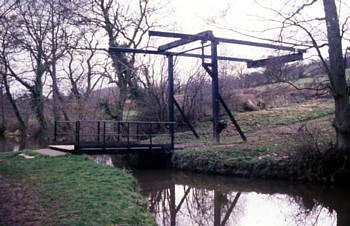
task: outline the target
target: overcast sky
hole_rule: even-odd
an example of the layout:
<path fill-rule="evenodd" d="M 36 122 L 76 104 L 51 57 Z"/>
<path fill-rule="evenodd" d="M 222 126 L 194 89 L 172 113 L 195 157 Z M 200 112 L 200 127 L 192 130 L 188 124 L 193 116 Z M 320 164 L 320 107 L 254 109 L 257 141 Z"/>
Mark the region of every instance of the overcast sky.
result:
<path fill-rule="evenodd" d="M 259 32 L 271 26 L 265 18 L 271 17 L 271 11 L 265 10 L 256 4 L 254 0 L 196 0 L 173 0 L 169 2 L 175 16 L 167 17 L 170 21 L 176 24 L 176 31 L 179 32 L 193 34 L 207 30 L 212 30 L 215 36 L 220 37 L 247 40 L 251 40 L 260 42 L 264 41 L 241 35 L 240 33 L 246 33 L 255 36 L 271 39 L 276 38 L 276 32 Z M 256 59 L 266 56 L 271 55 L 271 50 L 265 49 L 260 49 L 243 46 L 231 45 L 226 46 L 220 45 L 219 48 L 219 53 L 224 54 L 228 54 L 232 56 L 245 58 Z M 269 7 L 279 7 L 276 3 L 276 1 L 268 0 L 264 0 L 264 6 Z M 229 28 L 232 30 L 224 29 L 224 28 Z M 274 5 L 270 3 L 274 1 Z"/>
<path fill-rule="evenodd" d="M 213 30 L 215 35 L 219 37 L 223 37 L 261 42 L 265 41 L 252 38 L 255 37 L 277 40 L 280 30 L 278 29 L 271 29 L 282 25 L 268 20 L 282 19 L 277 17 L 277 12 L 282 12 L 284 15 L 293 12 L 305 1 L 301 0 L 287 1 L 289 0 L 195 0 L 171 0 L 170 4 L 174 11 L 175 15 L 170 19 L 177 23 L 177 31 L 187 33 L 195 33 L 207 30 Z M 314 5 L 303 10 L 301 18 L 303 19 L 324 17 L 324 14 L 322 1 L 318 1 Z M 245 50 L 239 46 L 235 46 L 235 56 L 250 58 L 249 54 L 254 53 L 253 58 L 259 58 L 270 55 L 271 51 L 264 49 Z M 289 33 L 288 39 L 285 31 L 283 35 L 284 41 L 293 43 L 310 41 L 304 32 L 295 30 Z M 325 25 L 321 22 L 306 26 L 310 31 L 318 35 L 317 39 L 321 40 L 325 38 Z M 350 9 L 346 2 L 342 7 L 337 7 L 342 18 L 350 16 Z M 206 22 L 213 20 L 216 24 L 214 26 Z M 313 55 L 314 53 L 311 49 L 308 55 Z M 278 11 L 274 12 L 267 9 L 274 9 Z M 252 37 L 242 35 L 242 33 L 250 35 Z M 344 43 L 344 47 L 349 46 L 348 43 Z M 221 28 L 228 28 L 231 30 L 225 29 Z"/>

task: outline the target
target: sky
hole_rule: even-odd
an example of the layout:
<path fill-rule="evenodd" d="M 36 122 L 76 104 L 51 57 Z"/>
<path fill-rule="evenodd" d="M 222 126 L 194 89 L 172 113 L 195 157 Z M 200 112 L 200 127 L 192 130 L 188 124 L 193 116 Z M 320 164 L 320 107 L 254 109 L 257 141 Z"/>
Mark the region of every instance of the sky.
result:
<path fill-rule="evenodd" d="M 177 0 L 169 0 L 169 6 L 174 13 L 166 18 L 172 23 L 177 24 L 173 30 L 164 27 L 164 31 L 175 31 L 181 33 L 193 34 L 208 30 L 212 30 L 215 36 L 219 37 L 246 40 L 258 42 L 267 42 L 240 34 L 245 33 L 259 37 L 264 37 L 268 39 L 272 39 L 276 37 L 275 31 L 270 31 L 260 32 L 272 26 L 265 18 L 271 17 L 271 11 L 265 10 L 254 3 L 254 0 Z M 252 59 L 261 59 L 276 54 L 275 50 L 228 44 L 220 44 L 218 48 L 219 55 L 224 56 L 228 56 Z M 280 7 L 274 0 L 264 0 L 264 6 L 269 7 Z M 179 61 L 186 61 L 186 68 L 195 68 L 195 62 L 191 62 L 192 66 L 188 66 L 190 59 L 182 59 Z M 169 43 L 173 39 L 160 38 L 164 42 L 157 45 Z M 200 43 L 196 43 L 185 48 L 187 49 L 198 46 Z"/>
<path fill-rule="evenodd" d="M 277 13 L 267 9 L 274 9 L 280 12 L 288 13 L 293 11 L 293 1 L 298 5 L 307 0 L 296 0 L 294 1 L 282 0 L 205 0 L 174 0 L 169 2 L 175 12 L 174 20 L 176 20 L 183 31 L 190 31 L 208 29 L 206 28 L 211 27 L 202 20 L 209 18 L 214 18 L 216 22 L 225 27 L 231 27 L 249 31 L 262 30 L 270 25 L 267 20 L 267 18 L 274 18 Z M 311 7 L 307 7 L 303 12 L 304 15 L 309 15 L 315 17 L 320 17 L 324 15 L 321 2 L 320 1 Z M 226 20 L 220 20 L 220 19 L 226 11 Z M 213 27 L 211 28 L 219 32 L 221 30 Z"/>
<path fill-rule="evenodd" d="M 256 7 L 250 7 L 254 4 L 252 0 L 237 1 L 231 0 L 219 0 L 215 1 L 211 0 L 176 0 L 170 2 L 176 14 L 176 19 L 179 25 L 185 31 L 201 30 L 206 29 L 209 27 L 203 20 L 209 18 L 214 18 L 218 19 L 223 13 L 229 9 L 230 13 L 230 24 L 234 25 L 241 24 L 244 28 L 245 24 L 250 24 L 250 23 L 254 14 L 258 13 L 258 9 L 253 9 Z M 213 26 L 212 29 L 216 29 Z"/>
<path fill-rule="evenodd" d="M 271 29 L 281 25 L 268 21 L 278 19 L 275 15 L 279 12 L 288 13 L 296 10 L 292 8 L 294 3 L 300 4 L 303 0 L 288 1 L 288 0 L 206 0 L 174 0 L 169 2 L 174 12 L 174 16 L 170 18 L 177 24 L 177 31 L 184 33 L 197 33 L 206 30 L 213 30 L 215 36 L 229 38 L 247 40 L 259 42 L 266 42 L 266 41 L 253 38 L 254 37 L 277 40 L 280 29 Z M 242 48 L 236 45 L 232 51 L 237 55 L 246 58 L 260 59 L 261 57 L 268 56 L 272 54 L 271 50 L 252 48 Z M 321 1 L 303 11 L 303 17 L 323 17 L 324 14 Z M 297 32 L 291 35 L 295 40 L 291 39 L 287 41 L 294 43 L 306 40 L 305 34 L 301 32 Z M 320 25 L 316 24 L 307 28 L 311 30 L 325 29 L 324 24 Z M 277 13 L 273 12 L 267 8 L 277 9 Z"/>

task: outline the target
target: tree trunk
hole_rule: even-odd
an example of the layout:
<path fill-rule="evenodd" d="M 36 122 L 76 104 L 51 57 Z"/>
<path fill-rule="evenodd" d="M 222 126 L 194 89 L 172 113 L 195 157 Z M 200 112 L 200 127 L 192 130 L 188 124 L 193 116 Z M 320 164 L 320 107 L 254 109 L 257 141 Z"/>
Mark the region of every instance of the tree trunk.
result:
<path fill-rule="evenodd" d="M 1 110 L 0 127 L 0 137 L 4 136 L 6 128 L 5 119 L 5 113 L 4 104 L 4 100 L 3 83 L 1 78 L 0 91 L 0 100 Z"/>
<path fill-rule="evenodd" d="M 133 62 L 129 62 L 129 61 L 123 53 L 119 53 L 121 54 L 111 54 L 111 57 L 113 61 L 113 67 L 115 68 L 117 75 L 118 79 L 117 84 L 119 91 L 119 95 L 117 99 L 116 107 L 117 107 L 116 111 L 113 117 L 114 120 L 118 120 L 119 121 L 123 120 L 123 112 L 126 100 L 127 100 L 128 96 L 128 84 L 132 89 L 131 75 L 131 71 L 133 66 Z"/>
<path fill-rule="evenodd" d="M 123 119 L 123 115 L 124 107 L 128 94 L 127 83 L 123 75 L 124 72 L 122 72 L 119 64 L 120 64 L 118 57 L 115 55 L 112 56 L 114 68 L 116 69 L 118 75 L 118 79 L 117 83 L 119 91 L 119 94 L 117 99 L 116 108 L 116 112 L 114 112 L 113 120 L 122 121 Z"/>
<path fill-rule="evenodd" d="M 337 138 L 336 143 L 336 148 L 340 150 L 350 151 L 350 117 L 349 96 L 348 98 L 349 91 L 347 85 L 345 73 L 345 68 L 344 59 L 342 51 L 342 39 L 340 33 L 339 24 L 335 0 L 323 0 L 325 14 L 326 18 L 327 30 L 327 35 L 329 46 L 329 71 L 328 73 L 331 84 L 332 89 L 335 102 L 335 114 L 334 125 L 336 133 Z"/>
<path fill-rule="evenodd" d="M 22 117 L 14 99 L 13 98 L 12 94 L 11 94 L 9 85 L 7 79 L 6 75 L 3 75 L 3 81 L 7 97 L 15 114 L 15 115 L 20 127 L 20 130 L 23 135 L 26 134 L 26 126 L 25 122 Z"/>
<path fill-rule="evenodd" d="M 47 122 L 44 111 L 45 107 L 44 101 L 42 93 L 43 87 L 43 85 L 41 81 L 42 76 L 41 74 L 37 74 L 36 77 L 36 82 L 34 86 L 31 94 L 32 98 L 32 106 L 34 111 L 36 115 L 36 117 L 40 125 L 39 134 L 36 135 L 40 135 L 39 136 L 44 134 L 48 127 L 47 124 Z"/>

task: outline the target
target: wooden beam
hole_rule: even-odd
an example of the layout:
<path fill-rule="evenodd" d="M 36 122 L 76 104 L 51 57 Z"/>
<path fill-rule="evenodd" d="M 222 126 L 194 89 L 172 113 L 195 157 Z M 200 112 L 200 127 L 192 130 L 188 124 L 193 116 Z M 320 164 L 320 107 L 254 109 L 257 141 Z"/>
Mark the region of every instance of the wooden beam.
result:
<path fill-rule="evenodd" d="M 163 55 L 165 56 L 170 55 L 186 57 L 200 58 L 204 57 L 204 58 L 208 59 L 212 56 L 208 55 L 195 54 L 187 53 L 180 53 L 164 51 L 152 50 L 133 49 L 129 48 L 113 47 L 109 47 L 109 52 L 112 53 L 129 53 L 144 54 Z M 242 58 L 228 57 L 222 56 L 218 56 L 218 60 L 229 61 L 244 62 L 248 62 L 253 61 L 250 59 Z"/>
<path fill-rule="evenodd" d="M 165 51 L 169 49 L 173 48 L 190 43 L 198 40 L 198 37 L 196 36 L 202 36 L 204 37 L 200 40 L 207 39 L 212 36 L 213 36 L 212 31 L 205 31 L 194 35 L 195 36 L 189 35 L 185 35 L 180 39 L 163 45 L 159 46 L 158 50 L 161 51 Z"/>
<path fill-rule="evenodd" d="M 270 64 L 277 64 L 275 63 L 281 64 L 295 61 L 302 60 L 303 58 L 303 54 L 301 53 L 295 53 L 297 54 L 293 54 L 281 56 L 258 60 L 247 62 L 247 67 L 249 68 L 253 68 L 262 67 L 266 66 Z"/>

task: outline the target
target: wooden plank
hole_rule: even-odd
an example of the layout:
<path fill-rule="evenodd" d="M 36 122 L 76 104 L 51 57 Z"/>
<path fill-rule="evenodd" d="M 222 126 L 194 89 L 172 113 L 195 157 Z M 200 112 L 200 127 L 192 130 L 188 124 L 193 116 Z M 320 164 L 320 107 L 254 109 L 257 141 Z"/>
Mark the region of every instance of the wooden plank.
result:
<path fill-rule="evenodd" d="M 69 153 L 56 150 L 50 149 L 39 149 L 34 151 L 40 154 L 49 156 L 54 157 L 61 156 L 69 154 Z"/>
<path fill-rule="evenodd" d="M 74 145 L 50 145 L 49 148 L 52 149 L 62 151 L 67 151 L 69 152 L 74 151 Z"/>

